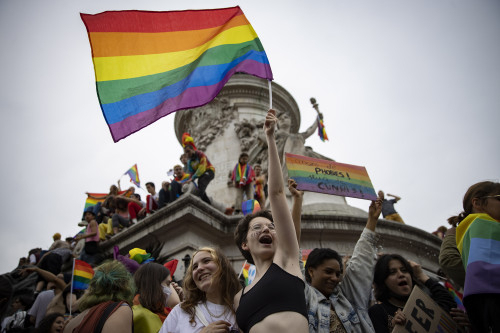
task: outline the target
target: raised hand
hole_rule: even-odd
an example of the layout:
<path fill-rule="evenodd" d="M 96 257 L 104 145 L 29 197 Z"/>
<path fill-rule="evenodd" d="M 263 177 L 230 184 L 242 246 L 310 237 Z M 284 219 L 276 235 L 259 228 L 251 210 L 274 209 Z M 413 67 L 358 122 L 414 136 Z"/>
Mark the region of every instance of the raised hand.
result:
<path fill-rule="evenodd" d="M 264 125 L 264 130 L 267 136 L 268 135 L 273 135 L 275 130 L 275 126 L 278 122 L 278 118 L 276 116 L 276 112 L 274 109 L 270 109 L 267 114 L 266 117 Z"/>
<path fill-rule="evenodd" d="M 288 188 L 293 197 L 302 197 L 304 193 L 305 192 L 301 191 L 297 190 L 297 184 L 295 180 L 293 179 L 288 179 Z"/>

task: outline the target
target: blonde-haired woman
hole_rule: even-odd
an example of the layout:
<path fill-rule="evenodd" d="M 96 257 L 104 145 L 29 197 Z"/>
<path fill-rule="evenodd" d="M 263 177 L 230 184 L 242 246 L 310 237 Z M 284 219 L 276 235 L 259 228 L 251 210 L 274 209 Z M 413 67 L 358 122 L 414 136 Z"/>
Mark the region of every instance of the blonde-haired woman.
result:
<path fill-rule="evenodd" d="M 183 282 L 184 294 L 184 301 L 178 305 L 170 312 L 159 333 L 224 332 L 238 332 L 233 305 L 233 298 L 241 288 L 237 275 L 227 257 L 218 249 L 203 247 L 196 251 L 192 257 Z"/>

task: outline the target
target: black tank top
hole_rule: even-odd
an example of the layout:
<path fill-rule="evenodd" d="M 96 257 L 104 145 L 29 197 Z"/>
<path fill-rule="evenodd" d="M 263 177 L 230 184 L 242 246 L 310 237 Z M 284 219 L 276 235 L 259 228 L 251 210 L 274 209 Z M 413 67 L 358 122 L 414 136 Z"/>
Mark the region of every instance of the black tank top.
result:
<path fill-rule="evenodd" d="M 249 332 L 254 325 L 261 321 L 269 315 L 280 312 L 289 311 L 300 313 L 307 319 L 307 311 L 304 290 L 305 285 L 303 280 L 285 271 L 275 263 L 272 263 L 268 270 L 252 289 L 245 293 L 243 289 L 236 315 L 237 324 L 243 332 Z"/>

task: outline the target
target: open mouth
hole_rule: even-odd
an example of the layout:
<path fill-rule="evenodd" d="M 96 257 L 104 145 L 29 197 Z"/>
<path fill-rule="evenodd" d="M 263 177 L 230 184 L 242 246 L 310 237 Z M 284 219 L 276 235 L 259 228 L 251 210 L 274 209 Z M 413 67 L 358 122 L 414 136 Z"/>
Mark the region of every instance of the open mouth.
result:
<path fill-rule="evenodd" d="M 272 237 L 269 235 L 264 235 L 259 238 L 259 242 L 263 244 L 271 244 L 272 242 Z"/>
<path fill-rule="evenodd" d="M 207 273 L 203 274 L 199 276 L 199 281 L 201 281 L 207 278 L 209 278 L 209 274 Z"/>
<path fill-rule="evenodd" d="M 402 281 L 398 283 L 398 286 L 408 286 L 408 285 L 407 281 Z"/>

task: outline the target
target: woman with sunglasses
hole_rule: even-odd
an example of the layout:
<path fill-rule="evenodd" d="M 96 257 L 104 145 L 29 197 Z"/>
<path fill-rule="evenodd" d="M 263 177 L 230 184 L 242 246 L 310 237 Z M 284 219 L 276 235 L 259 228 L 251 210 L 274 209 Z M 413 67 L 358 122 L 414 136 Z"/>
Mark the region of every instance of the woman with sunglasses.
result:
<path fill-rule="evenodd" d="M 500 332 L 500 232 L 500 183 L 485 181 L 470 186 L 463 199 L 463 206 L 464 212 L 449 219 L 458 224 L 456 234 L 457 247 L 461 254 L 463 263 L 465 269 L 464 304 L 473 327 L 479 332 Z"/>

